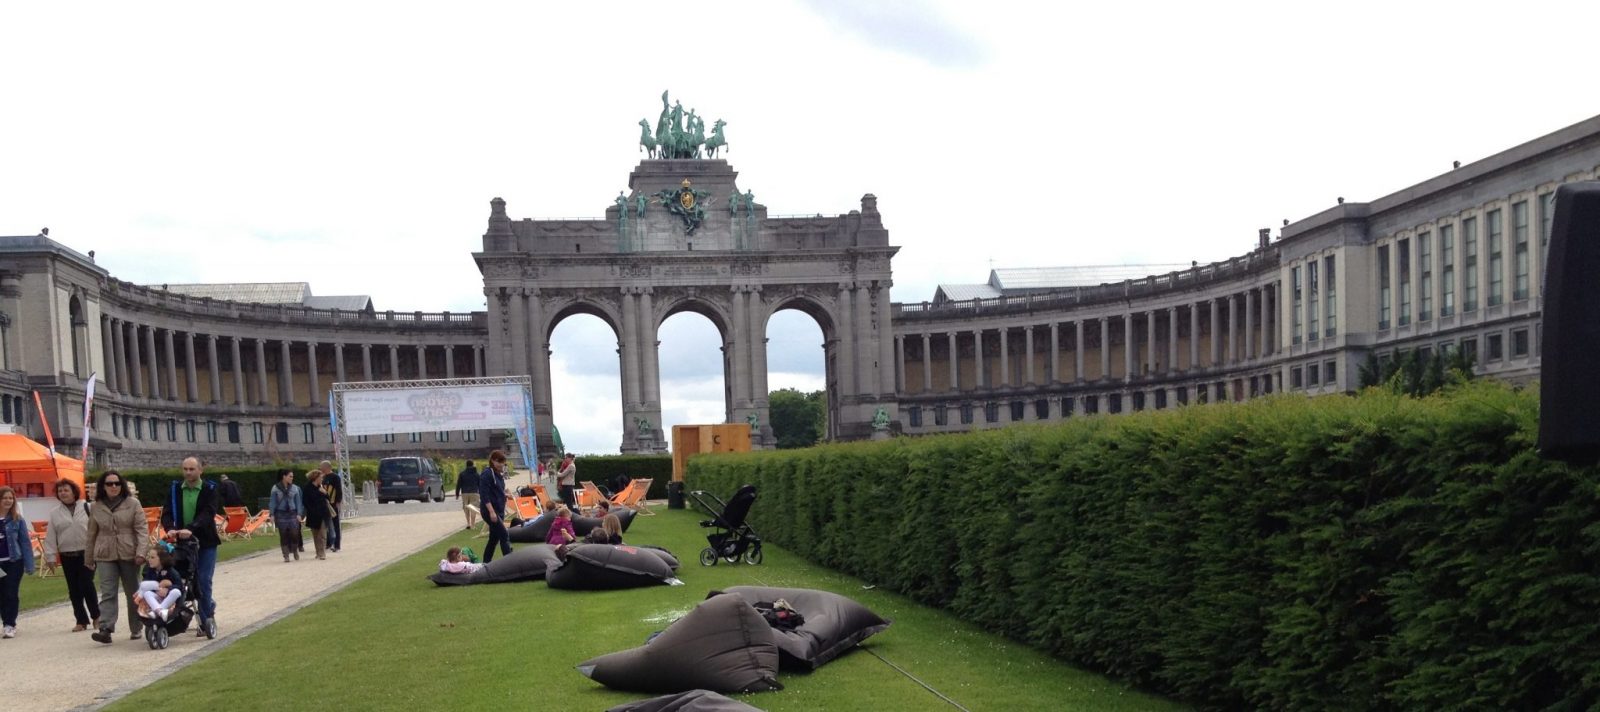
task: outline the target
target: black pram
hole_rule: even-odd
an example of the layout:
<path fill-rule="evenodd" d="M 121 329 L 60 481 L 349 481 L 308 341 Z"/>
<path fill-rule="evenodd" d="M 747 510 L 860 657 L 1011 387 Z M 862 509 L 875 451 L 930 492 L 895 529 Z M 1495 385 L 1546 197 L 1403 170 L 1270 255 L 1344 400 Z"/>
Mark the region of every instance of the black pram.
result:
<path fill-rule="evenodd" d="M 700 553 L 700 563 L 707 566 L 715 565 L 720 558 L 730 563 L 737 563 L 742 556 L 748 564 L 759 564 L 762 560 L 762 544 L 760 538 L 746 520 L 750 509 L 756 498 L 756 488 L 752 485 L 743 485 L 726 504 L 714 495 L 703 491 L 694 491 L 689 494 L 700 507 L 712 515 L 714 519 L 702 521 L 700 526 L 717 529 L 706 537 L 710 545 Z M 717 506 L 712 506 L 708 499 Z"/>
<path fill-rule="evenodd" d="M 158 545 L 172 554 L 174 568 L 184 579 L 184 592 L 180 600 L 176 603 L 165 621 L 153 616 L 141 615 L 147 643 L 151 649 L 164 649 L 168 647 L 170 637 L 182 634 L 187 631 L 197 614 L 197 602 L 199 597 L 197 569 L 199 557 L 199 543 L 195 537 L 170 542 L 162 542 Z M 202 628 L 209 639 L 215 637 L 215 625 L 202 624 Z"/>

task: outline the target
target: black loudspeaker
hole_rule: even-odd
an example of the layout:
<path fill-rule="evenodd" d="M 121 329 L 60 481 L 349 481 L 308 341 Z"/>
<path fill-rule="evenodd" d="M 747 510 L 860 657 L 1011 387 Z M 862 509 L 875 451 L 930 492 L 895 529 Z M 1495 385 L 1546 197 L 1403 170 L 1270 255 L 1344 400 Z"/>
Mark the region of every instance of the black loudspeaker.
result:
<path fill-rule="evenodd" d="M 1546 259 L 1543 317 L 1539 448 L 1544 456 L 1578 465 L 1591 465 L 1600 460 L 1600 182 L 1582 182 L 1562 185 L 1555 192 L 1553 221 Z"/>

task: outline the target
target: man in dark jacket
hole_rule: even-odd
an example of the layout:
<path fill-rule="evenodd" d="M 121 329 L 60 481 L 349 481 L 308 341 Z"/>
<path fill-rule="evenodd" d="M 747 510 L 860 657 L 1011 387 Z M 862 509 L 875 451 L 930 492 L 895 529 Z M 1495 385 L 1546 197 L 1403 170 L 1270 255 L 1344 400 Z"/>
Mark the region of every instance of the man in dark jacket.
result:
<path fill-rule="evenodd" d="M 200 546 L 191 587 L 202 623 L 198 635 L 205 636 L 208 627 L 214 631 L 214 617 L 215 603 L 211 595 L 213 577 L 217 561 L 217 550 L 221 543 L 214 519 L 220 511 L 217 484 L 202 480 L 203 469 L 198 457 L 188 457 L 182 463 L 183 479 L 171 482 L 166 503 L 162 508 L 161 525 L 169 532 L 181 539 L 195 538 Z"/>
<path fill-rule="evenodd" d="M 480 485 L 480 476 L 471 460 L 466 462 L 465 469 L 459 474 L 455 492 L 457 499 L 462 501 L 462 508 L 466 518 L 466 529 L 471 529 L 476 523 L 475 511 L 478 509 L 480 501 L 479 489 Z"/>
<path fill-rule="evenodd" d="M 493 560 L 497 543 L 501 548 L 501 554 L 510 555 L 511 550 L 505 520 L 506 498 L 504 473 L 506 466 L 506 456 L 498 449 L 490 454 L 489 465 L 480 475 L 479 490 L 483 517 L 488 527 L 488 539 L 483 558 L 485 564 Z"/>
<path fill-rule="evenodd" d="M 217 485 L 217 490 L 224 507 L 241 507 L 245 506 L 243 497 L 237 483 L 232 480 L 225 474 L 220 476 L 220 481 Z"/>

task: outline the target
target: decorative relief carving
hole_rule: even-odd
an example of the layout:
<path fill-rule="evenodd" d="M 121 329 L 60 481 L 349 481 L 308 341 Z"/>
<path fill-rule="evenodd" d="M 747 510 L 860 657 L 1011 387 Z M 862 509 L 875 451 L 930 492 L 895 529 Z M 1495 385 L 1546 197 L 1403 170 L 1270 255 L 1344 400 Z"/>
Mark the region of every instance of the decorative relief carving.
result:
<path fill-rule="evenodd" d="M 628 264 L 624 265 L 614 266 L 612 271 L 614 275 L 624 278 L 650 278 L 653 273 L 652 267 L 647 265 Z"/>
<path fill-rule="evenodd" d="M 741 260 L 733 263 L 730 267 L 731 274 L 738 276 L 755 276 L 768 273 L 769 268 L 765 263 L 745 260 Z"/>

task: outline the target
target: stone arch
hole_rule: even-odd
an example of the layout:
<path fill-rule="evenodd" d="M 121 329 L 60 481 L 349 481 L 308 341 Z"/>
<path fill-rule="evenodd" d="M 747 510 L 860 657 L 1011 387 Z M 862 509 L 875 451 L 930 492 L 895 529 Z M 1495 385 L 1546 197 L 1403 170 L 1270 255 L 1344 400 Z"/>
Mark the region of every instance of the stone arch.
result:
<path fill-rule="evenodd" d="M 840 372 L 837 349 L 839 330 L 847 321 L 842 322 L 834 312 L 837 303 L 830 297 L 807 290 L 797 289 L 777 296 L 768 304 L 760 322 L 764 339 L 773 316 L 781 311 L 791 310 L 805 313 L 816 323 L 823 336 L 822 353 L 828 429 L 824 434 L 825 439 L 836 439 L 839 435 L 839 423 L 842 392 L 839 382 Z M 770 418 L 769 403 L 763 402 L 763 419 Z M 776 435 L 769 432 L 768 436 L 776 444 Z M 764 384 L 766 374 L 761 377 Z"/>
<path fill-rule="evenodd" d="M 732 337 L 732 321 L 730 305 L 699 293 L 686 293 L 672 296 L 655 304 L 656 314 L 652 315 L 652 333 L 657 333 L 667 319 L 679 313 L 690 312 L 704 316 L 717 328 L 724 341 Z"/>
<path fill-rule="evenodd" d="M 570 296 L 552 299 L 545 297 L 544 311 L 549 314 L 543 327 L 544 341 L 548 343 L 558 325 L 567 318 L 579 314 L 585 314 L 597 317 L 609 326 L 615 335 L 620 339 L 623 332 L 622 324 L 623 320 L 615 304 L 587 296 Z"/>
<path fill-rule="evenodd" d="M 789 310 L 799 311 L 812 317 L 821 330 L 825 339 L 836 338 L 838 321 L 833 313 L 833 304 L 831 299 L 825 299 L 806 292 L 796 292 L 780 296 L 768 304 L 764 315 L 761 320 L 762 328 L 766 329 L 773 315 L 780 311 Z"/>

